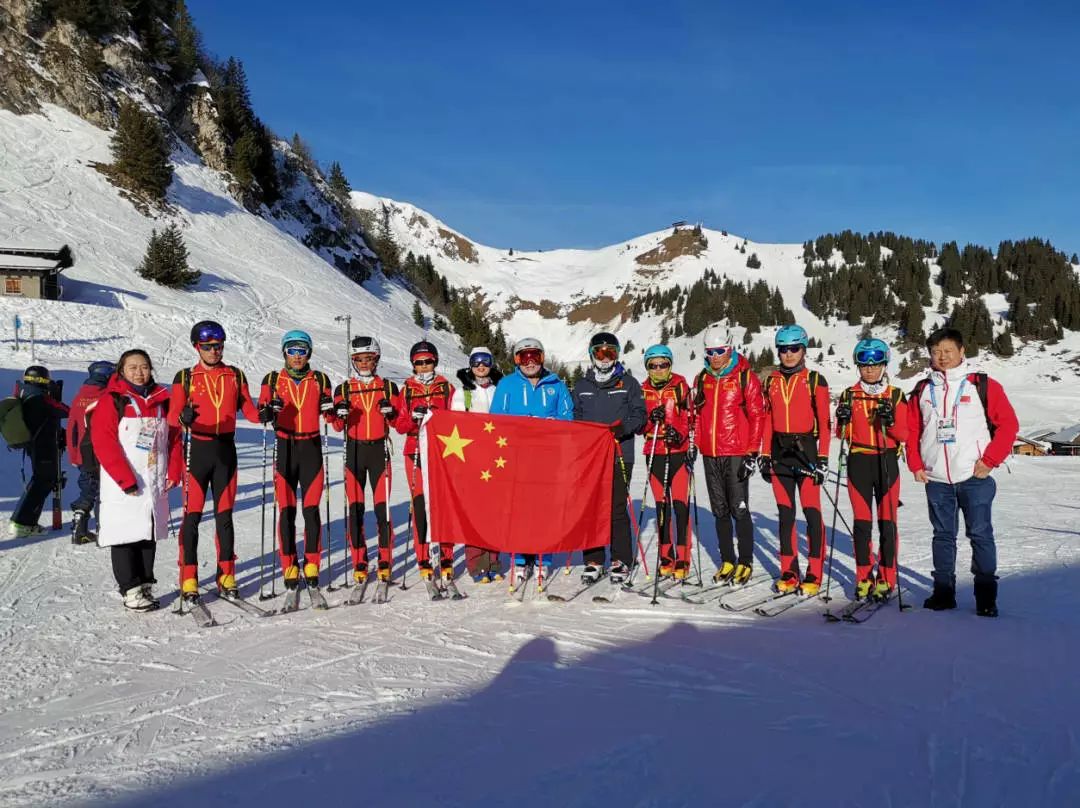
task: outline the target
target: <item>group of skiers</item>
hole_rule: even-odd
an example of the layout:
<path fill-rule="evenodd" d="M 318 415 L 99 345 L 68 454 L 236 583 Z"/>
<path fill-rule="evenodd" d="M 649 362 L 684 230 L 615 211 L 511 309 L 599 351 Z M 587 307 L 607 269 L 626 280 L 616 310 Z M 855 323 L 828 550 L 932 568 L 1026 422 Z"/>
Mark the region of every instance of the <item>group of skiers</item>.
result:
<path fill-rule="evenodd" d="M 649 488 L 657 506 L 659 576 L 686 580 L 691 564 L 690 500 L 696 459 L 700 454 L 722 561 L 712 577 L 717 584 L 746 585 L 754 573 L 754 530 L 749 503 L 749 479 L 756 471 L 771 485 L 778 509 L 780 573 L 774 590 L 814 597 L 822 587 L 827 541 L 821 488 L 845 475 L 852 507 L 857 599 L 888 600 L 898 588 L 900 455 L 926 491 L 933 530 L 934 590 L 924 605 L 932 610 L 955 608 L 955 559 L 959 512 L 972 543 L 977 613 L 997 615 L 996 553 L 990 513 L 996 485 L 989 473 L 1007 458 L 1019 425 L 1000 384 L 967 368 L 961 334 L 945 327 L 928 337 L 931 370 L 907 398 L 887 377 L 890 348 L 879 339 L 861 339 L 852 352 L 859 376 L 833 406 L 824 375 L 806 367 L 807 332 L 798 325 L 783 326 L 774 336 L 779 365 L 761 381 L 722 326 L 704 332 L 704 367 L 690 380 L 674 372 L 672 350 L 659 343 L 644 350 L 644 380 L 639 384 L 625 364 L 617 336 L 599 332 L 588 343 L 589 369 L 572 391 L 545 366 L 544 346 L 531 337 L 513 344 L 514 371 L 502 376 L 488 347 L 475 347 L 454 384 L 438 372 L 439 350 L 425 339 L 408 352 L 413 372 L 400 386 L 378 375 L 381 347 L 372 335 L 352 338 L 350 379 L 334 387 L 326 374 L 311 367 L 313 340 L 305 331 L 291 330 L 281 338 L 283 366 L 266 374 L 253 398 L 243 371 L 223 361 L 227 335 L 221 324 L 203 320 L 189 334 L 198 362 L 176 374 L 170 389 L 156 383 L 145 351 L 127 350 L 116 365 L 96 361 L 72 406 L 67 447 L 80 472 L 72 541 L 94 541 L 87 523 L 100 496 L 99 545 L 112 547 L 114 573 L 126 607 L 141 612 L 159 607 L 152 590 L 155 543 L 168 533 L 168 489 L 183 487 L 183 512 L 179 533 L 179 586 L 183 600 L 198 602 L 198 530 L 207 498 L 213 499 L 219 595 L 239 599 L 232 514 L 237 492 L 236 426 L 238 415 L 265 428 L 273 430 L 272 458 L 276 545 L 285 589 L 319 588 L 322 526 L 320 503 L 328 493 L 327 428 L 343 433 L 347 536 L 354 582 L 366 584 L 370 565 L 363 523 L 368 488 L 377 524 L 376 577 L 386 583 L 392 575 L 394 531 L 390 518 L 391 430 L 402 434 L 416 564 L 422 578 L 453 580 L 454 537 L 438 536 L 437 571 L 428 544 L 419 432 L 433 411 L 445 409 L 609 424 L 615 443 L 610 535 L 584 553 L 583 583 L 626 581 L 635 565 L 630 487 L 636 435 L 643 435 Z M 10 523 L 15 535 L 38 533 L 37 518 L 56 477 L 55 437 L 67 408 L 55 400 L 44 413 L 50 450 L 32 453 L 34 475 Z M 467 570 L 477 584 L 502 578 L 499 554 L 482 547 L 466 547 Z M 34 396 L 49 400 L 48 371 L 35 365 L 23 375 L 28 417 Z M 804 512 L 809 550 L 805 571 L 799 563 L 795 504 Z M 830 477 L 829 447 L 834 436 L 841 440 L 840 469 Z M 304 519 L 303 556 L 298 553 L 296 510 Z M 534 565 L 537 559 L 518 554 L 515 564 Z M 871 539 L 875 514 L 879 538 L 876 554 Z"/>

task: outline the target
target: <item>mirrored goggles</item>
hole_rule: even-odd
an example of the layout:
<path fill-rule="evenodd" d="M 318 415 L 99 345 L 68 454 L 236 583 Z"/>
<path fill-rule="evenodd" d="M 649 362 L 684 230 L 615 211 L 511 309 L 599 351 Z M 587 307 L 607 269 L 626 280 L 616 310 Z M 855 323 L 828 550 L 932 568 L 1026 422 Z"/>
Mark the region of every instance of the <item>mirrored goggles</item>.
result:
<path fill-rule="evenodd" d="M 857 352 L 855 358 L 857 365 L 873 365 L 884 364 L 887 359 L 887 355 L 886 351 L 879 349 L 865 349 Z"/>
<path fill-rule="evenodd" d="M 310 352 L 306 346 L 300 345 L 290 345 L 285 348 L 285 355 L 292 357 L 302 357 L 307 356 Z"/>
<path fill-rule="evenodd" d="M 597 345 L 592 348 L 591 353 L 592 358 L 601 361 L 613 361 L 617 360 L 619 356 L 619 352 L 617 347 L 610 345 Z"/>
<path fill-rule="evenodd" d="M 542 364 L 543 360 L 543 354 L 541 351 L 534 349 L 520 351 L 516 356 L 517 361 L 519 365 L 537 364 Z"/>
<path fill-rule="evenodd" d="M 483 366 L 491 368 L 493 364 L 493 357 L 487 353 L 480 353 L 474 354 L 470 357 L 470 366 L 473 367 Z"/>

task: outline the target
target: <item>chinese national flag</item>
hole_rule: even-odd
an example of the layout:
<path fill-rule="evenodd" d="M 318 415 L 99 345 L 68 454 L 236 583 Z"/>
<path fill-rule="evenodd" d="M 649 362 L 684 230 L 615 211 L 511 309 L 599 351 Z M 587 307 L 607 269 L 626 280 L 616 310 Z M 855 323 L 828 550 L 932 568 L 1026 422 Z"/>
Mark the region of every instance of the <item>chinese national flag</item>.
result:
<path fill-rule="evenodd" d="M 518 416 L 492 415 L 438 410 L 426 424 L 426 482 L 432 541 L 462 543 L 505 552 L 547 555 L 608 545 L 610 529 L 614 440 L 610 431 L 602 425 Z"/>

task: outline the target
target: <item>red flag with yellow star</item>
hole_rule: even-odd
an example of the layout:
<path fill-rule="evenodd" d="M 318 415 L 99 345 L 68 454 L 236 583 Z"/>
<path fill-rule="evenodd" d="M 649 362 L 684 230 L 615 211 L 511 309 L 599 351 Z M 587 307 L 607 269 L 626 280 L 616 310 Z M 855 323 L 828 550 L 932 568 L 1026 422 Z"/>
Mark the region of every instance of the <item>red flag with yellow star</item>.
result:
<path fill-rule="evenodd" d="M 610 538 L 610 527 L 614 442 L 611 432 L 603 425 L 519 416 L 493 415 L 437 410 L 426 424 L 426 481 L 432 541 L 462 543 L 505 552 L 548 555 L 606 545 Z"/>

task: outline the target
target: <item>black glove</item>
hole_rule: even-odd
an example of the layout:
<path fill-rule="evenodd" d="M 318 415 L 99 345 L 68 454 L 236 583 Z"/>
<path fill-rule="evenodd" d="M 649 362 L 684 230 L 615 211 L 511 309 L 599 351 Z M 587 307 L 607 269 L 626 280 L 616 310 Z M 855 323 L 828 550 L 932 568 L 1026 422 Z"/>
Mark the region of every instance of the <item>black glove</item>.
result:
<path fill-rule="evenodd" d="M 691 444 L 687 451 L 687 462 L 689 466 L 693 466 L 695 463 L 699 453 L 698 449 L 695 445 Z"/>
<path fill-rule="evenodd" d="M 274 396 L 269 401 L 269 406 L 275 414 L 279 413 L 283 410 L 284 406 L 284 401 L 280 397 Z"/>
<path fill-rule="evenodd" d="M 386 418 L 391 419 L 397 416 L 397 412 L 389 399 L 383 398 L 378 403 L 379 412 Z"/>
<path fill-rule="evenodd" d="M 851 405 L 845 402 L 838 405 L 835 412 L 835 415 L 838 425 L 843 426 L 850 424 L 852 416 L 852 410 Z"/>
<path fill-rule="evenodd" d="M 334 406 L 333 399 L 327 395 L 321 395 L 319 404 L 321 413 L 328 413 L 334 410 Z"/>
<path fill-rule="evenodd" d="M 348 402 L 343 400 L 337 403 L 334 409 L 336 416 L 341 419 L 346 419 L 348 416 L 350 408 Z"/>
<path fill-rule="evenodd" d="M 676 446 L 680 444 L 684 441 L 684 436 L 677 431 L 674 427 L 669 425 L 664 431 L 663 435 L 663 439 L 666 445 L 670 447 Z"/>
<path fill-rule="evenodd" d="M 895 421 L 895 410 L 890 400 L 886 399 L 880 401 L 877 407 L 877 416 L 882 426 L 887 427 L 893 426 Z"/>
<path fill-rule="evenodd" d="M 758 471 L 762 478 L 766 482 L 771 483 L 772 479 L 772 461 L 770 456 L 760 456 L 757 461 L 757 465 Z"/>
<path fill-rule="evenodd" d="M 275 412 L 269 404 L 265 404 L 258 409 L 258 418 L 260 423 L 265 425 L 273 422 L 276 416 Z"/>
<path fill-rule="evenodd" d="M 748 480 L 754 473 L 758 466 L 758 459 L 756 455 L 751 454 L 743 457 L 742 461 L 737 472 L 737 479 L 741 482 Z"/>
<path fill-rule="evenodd" d="M 420 405 L 412 410 L 411 417 L 415 422 L 420 423 L 428 412 L 429 408 L 424 405 Z"/>
<path fill-rule="evenodd" d="M 706 402 L 706 399 L 703 388 L 699 386 L 695 388 L 695 391 L 692 403 L 695 410 L 699 410 L 703 408 Z"/>
<path fill-rule="evenodd" d="M 825 481 L 828 471 L 828 458 L 819 456 L 816 465 L 811 474 L 814 485 L 821 486 Z"/>
<path fill-rule="evenodd" d="M 658 406 L 649 413 L 649 420 L 655 424 L 660 424 L 664 422 L 666 418 L 665 409 L 663 406 Z"/>
<path fill-rule="evenodd" d="M 181 410 L 178 417 L 179 422 L 186 427 L 190 427 L 194 422 L 197 416 L 198 408 L 194 403 L 189 401 Z"/>

